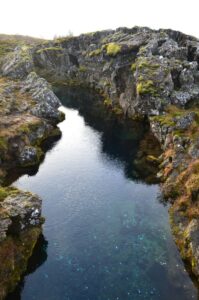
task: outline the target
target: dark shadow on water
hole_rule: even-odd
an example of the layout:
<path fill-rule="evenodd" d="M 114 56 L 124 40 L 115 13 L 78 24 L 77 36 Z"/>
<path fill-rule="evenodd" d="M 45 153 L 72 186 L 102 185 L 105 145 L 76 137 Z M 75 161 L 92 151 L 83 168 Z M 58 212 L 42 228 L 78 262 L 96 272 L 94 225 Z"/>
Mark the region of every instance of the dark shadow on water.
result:
<path fill-rule="evenodd" d="M 20 300 L 21 298 L 21 294 L 24 287 L 25 283 L 26 276 L 30 275 L 30 274 L 35 272 L 35 270 L 39 268 L 47 259 L 47 253 L 48 241 L 46 241 L 42 233 L 39 237 L 34 249 L 32 256 L 29 259 L 27 268 L 26 272 L 23 277 L 23 278 L 19 284 L 17 286 L 13 292 L 9 294 L 6 298 L 6 300 Z"/>

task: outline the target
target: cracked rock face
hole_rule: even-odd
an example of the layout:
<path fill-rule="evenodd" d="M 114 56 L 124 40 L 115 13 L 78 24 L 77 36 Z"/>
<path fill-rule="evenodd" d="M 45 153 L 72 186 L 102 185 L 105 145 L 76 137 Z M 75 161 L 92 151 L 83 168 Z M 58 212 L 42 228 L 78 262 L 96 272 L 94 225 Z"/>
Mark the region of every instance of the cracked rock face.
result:
<path fill-rule="evenodd" d="M 64 38 L 55 40 L 43 45 L 39 45 L 32 50 L 33 60 L 38 72 L 45 74 L 49 79 L 68 81 L 70 85 L 72 82 L 86 84 L 99 90 L 114 104 L 119 104 L 125 115 L 158 115 L 163 113 L 166 109 L 168 105 L 173 104 L 183 107 L 192 102 L 196 102 L 199 97 L 199 89 L 198 85 L 199 79 L 198 63 L 199 41 L 195 38 L 173 30 L 154 30 L 144 27 L 135 27 L 130 29 L 126 28 L 119 28 L 114 31 L 109 30 L 100 32 L 93 33 L 89 35 L 83 34 L 78 37 Z"/>
<path fill-rule="evenodd" d="M 26 77 L 33 69 L 34 68 L 32 56 L 31 52 L 28 46 L 24 46 L 20 47 L 21 46 L 17 47 L 16 47 L 15 51 L 7 56 L 4 63 L 2 67 L 2 72 L 4 76 L 8 76 L 13 78 L 16 79 L 21 78 L 19 79 Z"/>
<path fill-rule="evenodd" d="M 58 108 L 61 104 L 59 99 L 56 96 L 52 90 L 52 89 L 49 83 L 44 79 L 39 77 L 35 72 L 31 72 L 27 77 L 25 81 L 22 83 L 22 87 L 21 92 L 29 92 L 34 100 L 36 101 L 36 103 L 33 108 L 30 109 L 30 113 L 38 117 L 50 120 L 52 122 L 58 122 L 61 118 L 61 114 Z"/>

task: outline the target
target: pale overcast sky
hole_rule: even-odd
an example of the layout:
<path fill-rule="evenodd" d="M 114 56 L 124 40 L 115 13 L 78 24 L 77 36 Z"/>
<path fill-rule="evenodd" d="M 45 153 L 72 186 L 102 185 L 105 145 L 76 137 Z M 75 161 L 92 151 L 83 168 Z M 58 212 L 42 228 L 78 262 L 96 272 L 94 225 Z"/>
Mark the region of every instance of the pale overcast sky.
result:
<path fill-rule="evenodd" d="M 1 13 L 0 20 L 0 33 L 29 35 L 38 37 L 49 38 L 53 38 L 55 35 L 60 36 L 66 35 L 71 30 L 75 36 L 81 33 L 90 32 L 103 29 L 114 29 L 118 27 L 146 26 L 153 28 L 170 28 L 182 31 L 189 34 L 199 37 L 199 0 L 107 0 L 54 0 L 0 0 Z"/>

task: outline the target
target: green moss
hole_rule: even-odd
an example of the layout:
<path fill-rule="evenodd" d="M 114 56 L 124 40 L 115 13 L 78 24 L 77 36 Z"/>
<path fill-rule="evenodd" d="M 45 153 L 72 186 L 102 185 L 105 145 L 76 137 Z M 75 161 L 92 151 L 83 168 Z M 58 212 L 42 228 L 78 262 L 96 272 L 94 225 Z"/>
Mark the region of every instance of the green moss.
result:
<path fill-rule="evenodd" d="M 133 63 L 131 66 L 131 71 L 134 73 L 136 70 L 136 63 Z"/>
<path fill-rule="evenodd" d="M 28 136 L 32 133 L 36 132 L 42 125 L 41 119 L 37 121 L 35 123 L 35 121 L 31 123 L 31 122 L 21 124 L 19 128 L 17 130 L 19 134 L 23 134 L 23 137 Z M 38 142 L 40 143 L 41 142 L 38 138 Z"/>
<path fill-rule="evenodd" d="M 4 188 L 0 188 L 0 201 L 4 200 L 8 195 L 8 194 Z"/>
<path fill-rule="evenodd" d="M 175 125 L 175 121 L 174 123 L 172 115 L 168 114 L 164 115 L 162 115 L 150 117 L 150 120 L 153 121 L 158 122 L 162 125 L 173 126 Z"/>
<path fill-rule="evenodd" d="M 142 81 L 138 82 L 136 86 L 136 90 L 138 95 L 144 95 L 149 94 L 155 96 L 157 95 L 157 89 L 154 85 L 153 81 L 152 80 L 148 80 L 146 81 Z"/>
<path fill-rule="evenodd" d="M 121 45 L 120 45 L 116 43 L 110 43 L 106 45 L 106 50 L 108 55 L 111 56 L 115 56 L 121 52 Z"/>
<path fill-rule="evenodd" d="M 87 55 L 90 57 L 92 57 L 100 55 L 102 53 L 102 49 L 100 48 L 97 49 L 92 51 Z"/>
<path fill-rule="evenodd" d="M 104 101 L 104 105 L 108 107 L 112 106 L 112 100 L 110 98 L 106 98 Z"/>
<path fill-rule="evenodd" d="M 147 69 L 154 70 L 154 71 L 158 69 L 161 66 L 157 63 L 153 63 L 148 59 L 144 57 L 140 57 L 140 59 L 139 57 L 136 63 L 139 69 Z"/>
<path fill-rule="evenodd" d="M 24 124 L 20 126 L 19 131 L 23 133 L 30 133 L 30 126 L 29 125 L 31 124 Z"/>
<path fill-rule="evenodd" d="M 140 47 L 139 52 L 139 54 L 144 55 L 145 51 L 146 51 L 146 47 L 145 46 L 141 46 L 143 47 Z"/>
<path fill-rule="evenodd" d="M 181 117 L 189 112 L 194 111 L 196 114 L 196 120 L 193 122 L 191 127 L 187 130 L 181 129 L 183 130 L 178 129 L 174 129 L 172 135 L 173 133 L 173 138 L 174 136 L 183 137 L 188 136 L 192 138 L 193 139 L 196 137 L 198 137 L 198 113 L 197 109 L 186 110 L 182 109 L 179 108 L 173 105 L 171 105 L 167 107 L 167 112 L 165 115 L 155 116 L 150 118 L 150 120 L 157 122 L 160 122 L 162 126 L 163 125 L 175 126 L 175 118 L 177 117 Z"/>
<path fill-rule="evenodd" d="M 37 50 L 37 52 L 35 53 L 40 54 L 44 52 L 51 51 L 58 51 L 59 52 L 65 50 L 61 47 L 46 47 L 48 48 L 44 48 Z"/>
<path fill-rule="evenodd" d="M 6 137 L 0 137 L 0 150 L 7 150 L 8 146 L 8 143 Z"/>
<path fill-rule="evenodd" d="M 150 162 L 158 163 L 158 158 L 152 155 L 147 155 L 146 159 Z"/>
<path fill-rule="evenodd" d="M 60 137 L 61 135 L 61 129 L 60 131 L 59 127 L 55 127 L 57 128 L 54 128 L 51 132 L 49 137 Z M 64 113 L 64 117 L 65 119 L 65 115 Z"/>
<path fill-rule="evenodd" d="M 103 79 L 101 80 L 100 81 L 100 85 L 103 85 L 105 87 L 111 87 L 111 82 L 110 81 L 105 79 L 106 80 Z"/>
<path fill-rule="evenodd" d="M 4 187 L 6 188 L 0 187 L 0 201 L 2 201 L 7 197 L 12 195 L 16 195 L 20 192 L 17 188 L 13 187 Z"/>
<path fill-rule="evenodd" d="M 114 114 L 117 114 L 115 115 L 119 116 L 123 115 L 123 111 L 121 107 L 117 106 L 114 106 L 113 110 L 112 110 Z"/>
<path fill-rule="evenodd" d="M 43 156 L 44 158 L 44 153 L 40 147 L 36 147 L 37 151 L 37 162 L 39 163 L 41 160 Z"/>
<path fill-rule="evenodd" d="M 87 71 L 87 70 L 86 66 L 80 65 L 79 67 L 79 71 L 82 72 L 82 73 Z"/>

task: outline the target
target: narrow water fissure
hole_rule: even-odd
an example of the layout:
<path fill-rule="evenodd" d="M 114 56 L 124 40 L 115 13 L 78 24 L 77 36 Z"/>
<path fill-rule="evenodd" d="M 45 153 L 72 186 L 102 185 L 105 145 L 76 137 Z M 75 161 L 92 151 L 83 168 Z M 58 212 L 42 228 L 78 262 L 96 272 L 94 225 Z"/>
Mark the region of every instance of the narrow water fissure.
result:
<path fill-rule="evenodd" d="M 14 184 L 20 188 L 30 190 L 39 194 L 43 200 L 43 214 L 46 219 L 43 229 L 43 234 L 30 261 L 26 276 L 12 295 L 7 299 L 68 300 L 121 300 L 132 299 L 179 300 L 197 299 L 197 290 L 186 271 L 172 238 L 168 217 L 167 206 L 162 202 L 160 190 L 154 176 L 156 165 L 148 164 L 144 159 L 148 155 L 158 153 L 159 147 L 150 135 L 147 125 L 142 126 L 138 123 L 130 121 L 124 123 L 120 122 L 106 114 L 96 99 L 96 95 L 78 90 L 74 91 L 62 89 L 56 91 L 63 104 L 62 110 L 66 113 L 66 120 L 59 125 L 62 132 L 62 136 L 47 153 L 45 158 L 36 174 L 22 176 Z"/>

